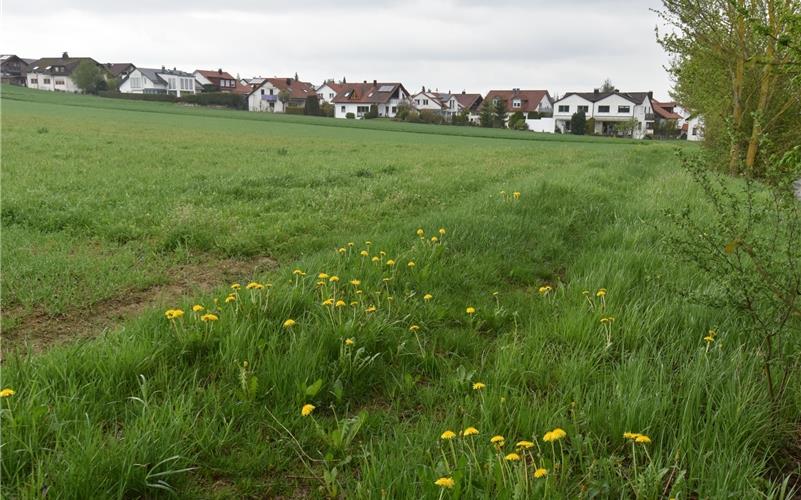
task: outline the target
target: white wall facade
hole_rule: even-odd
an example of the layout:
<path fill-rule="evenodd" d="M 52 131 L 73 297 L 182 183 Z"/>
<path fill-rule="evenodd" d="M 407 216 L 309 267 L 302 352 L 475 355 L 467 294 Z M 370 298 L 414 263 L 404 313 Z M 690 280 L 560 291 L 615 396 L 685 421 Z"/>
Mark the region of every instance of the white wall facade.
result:
<path fill-rule="evenodd" d="M 176 75 L 166 72 L 162 73 L 157 71 L 157 75 L 167 83 L 167 94 L 173 94 L 179 97 L 184 93 L 194 94 L 196 93 L 195 84 L 195 79 L 193 75 L 185 76 Z"/>
<path fill-rule="evenodd" d="M 248 97 L 248 107 L 249 111 L 260 112 L 272 112 L 283 113 L 285 106 L 278 98 L 281 89 L 275 86 L 270 81 L 265 81 L 262 85 L 256 88 Z"/>
<path fill-rule="evenodd" d="M 53 75 L 42 73 L 28 73 L 26 77 L 26 84 L 28 88 L 50 91 L 59 91 L 76 93 L 81 92 L 80 88 L 75 84 L 71 77 L 63 75 Z"/>
<path fill-rule="evenodd" d="M 539 119 L 526 119 L 525 121 L 530 131 L 537 132 L 554 133 L 555 129 L 555 118 L 541 118 Z"/>
<path fill-rule="evenodd" d="M 138 69 L 132 71 L 127 79 L 120 84 L 119 89 L 120 93 L 149 94 L 167 94 L 167 86 L 159 82 L 154 82 L 142 74 L 140 70 Z"/>
<path fill-rule="evenodd" d="M 702 117 L 695 116 L 695 117 L 688 118 L 686 122 L 688 126 L 687 135 L 687 140 L 695 142 L 703 140 L 704 136 L 704 126 Z"/>
<path fill-rule="evenodd" d="M 426 110 L 441 112 L 445 111 L 439 100 L 432 93 L 426 92 L 419 92 L 411 97 L 412 106 L 419 111 Z"/>
<path fill-rule="evenodd" d="M 321 102 L 333 103 L 334 98 L 337 94 L 337 91 L 332 88 L 327 84 L 323 84 L 323 85 L 317 88 L 316 92 Z"/>
<path fill-rule="evenodd" d="M 553 104 L 553 117 L 555 121 L 555 127 L 565 134 L 572 115 L 580 110 L 584 111 L 587 119 L 593 118 L 595 122 L 594 134 L 606 134 L 614 124 L 636 118 L 639 124 L 638 128 L 633 131 L 633 138 L 642 139 L 648 134 L 653 132 L 653 118 L 647 120 L 647 115 L 653 115 L 653 110 L 647 96 L 642 103 L 635 103 L 617 94 L 612 94 L 594 103 L 578 95 L 571 95 Z"/>

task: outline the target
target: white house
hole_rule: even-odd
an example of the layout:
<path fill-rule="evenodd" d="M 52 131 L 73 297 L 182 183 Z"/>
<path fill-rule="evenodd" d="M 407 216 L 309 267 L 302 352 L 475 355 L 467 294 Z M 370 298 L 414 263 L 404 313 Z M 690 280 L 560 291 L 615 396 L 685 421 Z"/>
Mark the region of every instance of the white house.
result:
<path fill-rule="evenodd" d="M 123 93 L 146 94 L 167 94 L 174 95 L 179 97 L 183 94 L 193 94 L 197 93 L 195 86 L 195 77 L 190 73 L 174 69 L 168 69 L 162 66 L 162 69 L 144 68 L 137 68 L 130 73 L 119 85 L 119 91 Z"/>
<path fill-rule="evenodd" d="M 319 98 L 321 103 L 324 102 L 332 104 L 335 97 L 339 93 L 346 88 L 346 84 L 340 83 L 335 83 L 332 79 L 324 83 L 316 88 L 316 93 Z"/>
<path fill-rule="evenodd" d="M 522 90 L 518 88 L 508 90 L 491 90 L 483 100 L 495 103 L 499 101 L 505 101 L 508 116 L 517 112 L 527 113 L 549 114 L 552 110 L 552 100 L 547 90 Z"/>
<path fill-rule="evenodd" d="M 427 110 L 442 114 L 446 114 L 448 109 L 443 99 L 447 95 L 436 93 L 430 90 L 426 91 L 424 86 L 421 91 L 414 95 L 410 98 L 412 106 L 419 111 Z M 448 95 L 446 100 L 450 100 L 450 95 Z"/>
<path fill-rule="evenodd" d="M 307 97 L 317 95 L 315 89 L 310 83 L 298 81 L 293 78 L 265 78 L 261 84 L 254 84 L 253 89 L 248 95 L 248 107 L 249 111 L 261 112 L 276 112 L 281 113 L 286 111 L 286 107 L 304 107 Z M 286 103 L 281 100 L 282 95 L 287 97 Z"/>
<path fill-rule="evenodd" d="M 570 122 L 574 113 L 583 111 L 586 119 L 593 119 L 595 124 L 592 133 L 600 135 L 617 135 L 617 124 L 634 119 L 638 122 L 632 134 L 634 138 L 640 139 L 653 134 L 654 114 L 651 104 L 652 92 L 601 92 L 597 90 L 593 92 L 578 93 L 572 92 L 567 94 L 553 104 L 553 115 L 556 129 L 563 133 L 570 133 Z"/>
<path fill-rule="evenodd" d="M 400 104 L 409 100 L 409 94 L 401 83 L 382 83 L 375 80 L 371 83 L 365 82 L 358 84 L 344 84 L 345 88 L 334 98 L 335 112 L 335 118 L 347 118 L 349 114 L 357 118 L 362 117 L 369 112 L 371 107 L 375 104 L 379 117 L 395 117 Z"/>
<path fill-rule="evenodd" d="M 699 115 L 692 115 L 685 119 L 685 123 L 682 127 L 682 136 L 686 135 L 686 139 L 689 141 L 702 141 L 704 138 L 704 126 L 703 117 Z"/>
<path fill-rule="evenodd" d="M 82 62 L 87 61 L 97 66 L 107 79 L 110 75 L 105 66 L 88 57 L 70 57 L 66 52 L 59 58 L 44 58 L 36 60 L 28 66 L 26 77 L 26 85 L 30 88 L 50 91 L 75 92 L 82 92 L 72 78 L 74 72 Z"/>

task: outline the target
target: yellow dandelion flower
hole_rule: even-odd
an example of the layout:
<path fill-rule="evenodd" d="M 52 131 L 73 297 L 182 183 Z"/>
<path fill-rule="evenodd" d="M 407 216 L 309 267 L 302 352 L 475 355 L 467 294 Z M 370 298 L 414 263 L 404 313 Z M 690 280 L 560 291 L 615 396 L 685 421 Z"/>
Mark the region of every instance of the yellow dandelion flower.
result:
<path fill-rule="evenodd" d="M 355 342 L 353 338 L 348 338 L 344 340 L 345 345 L 351 346 L 355 344 Z"/>
<path fill-rule="evenodd" d="M 421 329 L 420 328 L 418 325 L 414 324 L 409 327 L 409 331 L 415 333 L 413 332 L 417 332 Z"/>
<path fill-rule="evenodd" d="M 427 302 L 433 299 L 433 295 L 432 295 L 429 293 L 428 293 L 423 296 L 423 300 Z"/>
<path fill-rule="evenodd" d="M 361 281 L 357 279 L 351 279 L 349 283 L 354 286 L 359 286 L 361 283 Z"/>
<path fill-rule="evenodd" d="M 220 318 L 216 315 L 211 313 L 207 313 L 207 314 L 202 315 L 200 319 L 205 322 L 213 322 L 218 320 Z"/>
<path fill-rule="evenodd" d="M 356 306 L 360 303 L 357 301 L 351 301 L 350 304 L 350 306 Z"/>
<path fill-rule="evenodd" d="M 345 254 L 347 250 L 345 249 L 347 248 L 341 247 L 343 248 L 339 248 L 338 251 L 341 254 Z"/>
<path fill-rule="evenodd" d="M 417 236 L 422 237 L 420 238 L 424 237 L 425 233 L 423 229 L 421 228 L 419 228 L 416 232 Z"/>
<path fill-rule="evenodd" d="M 371 261 L 375 263 L 380 261 L 378 260 L 380 260 L 378 256 L 373 256 L 371 259 Z"/>
<path fill-rule="evenodd" d="M 372 242 L 368 240 L 366 242 L 365 240 L 365 245 L 369 247 L 370 246 L 372 245 Z"/>
<path fill-rule="evenodd" d="M 635 439 L 635 442 L 641 444 L 649 444 L 651 443 L 651 439 L 646 435 L 639 434 Z"/>
<path fill-rule="evenodd" d="M 376 311 L 377 310 L 376 306 L 369 306 L 366 310 L 367 313 L 371 313 Z"/>
<path fill-rule="evenodd" d="M 260 289 L 264 286 L 257 282 L 250 282 L 246 285 L 246 289 L 251 289 L 249 290 L 256 289 Z"/>
<path fill-rule="evenodd" d="M 360 252 L 360 256 L 364 257 L 368 257 L 369 256 L 369 252 L 367 250 L 363 250 Z"/>
<path fill-rule="evenodd" d="M 711 344 L 715 339 L 713 336 L 709 335 L 702 338 L 708 343 L 706 344 Z"/>
<path fill-rule="evenodd" d="M 600 322 L 603 324 L 612 324 L 614 321 L 616 319 L 612 316 L 604 316 L 600 318 Z"/>
<path fill-rule="evenodd" d="M 335 304 L 336 309 L 337 308 L 346 307 L 347 305 L 347 303 L 343 300 L 337 300 Z"/>
<path fill-rule="evenodd" d="M 331 298 L 324 300 L 322 303 L 323 306 L 330 306 L 334 304 L 334 299 L 332 298 Z"/>
<path fill-rule="evenodd" d="M 501 435 L 494 435 L 489 441 L 493 444 L 498 444 L 503 445 L 504 441 L 505 443 L 505 438 Z"/>
<path fill-rule="evenodd" d="M 443 488 L 451 489 L 455 486 L 455 482 L 452 478 L 448 477 L 441 477 L 434 482 L 435 485 L 440 487 Z"/>
<path fill-rule="evenodd" d="M 600 288 L 596 293 L 596 297 L 605 297 L 606 293 L 607 295 L 607 290 L 604 288 Z"/>
<path fill-rule="evenodd" d="M 438 231 L 441 236 L 444 236 L 446 233 L 446 229 L 444 228 L 440 228 Z"/>
<path fill-rule="evenodd" d="M 316 282 L 316 284 L 317 287 L 321 287 L 326 285 L 326 282 L 324 281 L 320 281 Z"/>
<path fill-rule="evenodd" d="M 486 386 L 483 382 L 475 382 L 472 386 L 473 390 L 482 390 L 487 387 Z"/>
<path fill-rule="evenodd" d="M 386 265 L 390 267 L 395 265 L 395 261 L 393 259 L 389 259 L 388 261 L 387 259 Z"/>
<path fill-rule="evenodd" d="M 414 261 L 410 261 L 407 263 L 407 267 L 412 268 L 414 268 L 416 265 Z"/>
<path fill-rule="evenodd" d="M 541 295 L 546 295 L 552 291 L 552 287 L 548 285 L 543 286 L 539 287 L 538 292 Z"/>
<path fill-rule="evenodd" d="M 543 437 L 543 441 L 547 442 L 551 442 L 556 440 L 554 437 L 554 436 L 553 432 L 549 431 L 548 433 L 547 431 Z"/>
<path fill-rule="evenodd" d="M 506 455 L 504 458 L 507 461 L 520 461 L 521 457 L 516 453 L 513 452 Z"/>
<path fill-rule="evenodd" d="M 318 279 L 323 280 L 330 278 L 328 277 L 330 276 L 326 273 L 322 272 L 318 274 Z"/>
<path fill-rule="evenodd" d="M 479 433 L 479 431 L 474 427 L 469 427 L 463 430 L 462 433 L 462 437 L 467 437 L 480 434 Z"/>
<path fill-rule="evenodd" d="M 192 307 L 193 312 L 200 312 L 204 310 L 205 309 L 204 306 L 197 304 Z"/>
<path fill-rule="evenodd" d="M 238 283 L 234 283 L 230 285 L 230 288 L 234 290 L 239 290 L 241 287 L 242 286 Z"/>
<path fill-rule="evenodd" d="M 430 240 L 433 243 L 437 243 L 439 240 L 436 236 L 432 236 Z"/>
<path fill-rule="evenodd" d="M 379 255 L 382 257 L 385 257 L 386 256 L 386 252 L 384 251 L 379 251 Z"/>
<path fill-rule="evenodd" d="M 466 312 L 468 315 L 472 315 L 475 314 L 476 310 L 475 308 L 471 306 L 466 308 Z"/>
<path fill-rule="evenodd" d="M 552 432 L 555 440 L 559 440 L 564 438 L 568 435 L 567 434 L 563 429 L 559 428 L 555 428 Z"/>
<path fill-rule="evenodd" d="M 533 474 L 535 478 L 539 479 L 540 478 L 546 477 L 548 474 L 548 470 L 544 468 L 539 468 L 535 470 Z"/>
<path fill-rule="evenodd" d="M 295 320 L 291 319 L 287 319 L 283 324 L 283 328 L 290 328 L 296 325 L 297 324 Z"/>
<path fill-rule="evenodd" d="M 227 303 L 229 303 L 237 300 L 235 295 L 229 295 L 225 298 L 224 302 Z"/>
<path fill-rule="evenodd" d="M 353 242 L 348 242 L 347 245 L 348 247 L 352 247 L 356 244 Z"/>
<path fill-rule="evenodd" d="M 516 443 L 516 448 L 523 449 L 529 449 L 535 446 L 535 443 L 528 441 L 523 440 Z"/>
<path fill-rule="evenodd" d="M 295 275 L 300 276 L 305 276 L 306 274 L 306 273 L 299 269 L 295 269 L 291 272 Z"/>
<path fill-rule="evenodd" d="M 625 440 L 626 439 L 630 439 L 634 440 L 640 434 L 629 432 L 624 432 L 623 436 Z"/>
<path fill-rule="evenodd" d="M 310 404 L 306 404 L 302 406 L 301 411 L 301 415 L 305 417 L 311 415 L 313 411 L 314 411 L 316 407 L 314 405 Z"/>
<path fill-rule="evenodd" d="M 13 389 L 9 388 L 5 388 L 1 390 L 0 391 L 0 398 L 7 398 L 12 396 L 16 393 Z"/>
<path fill-rule="evenodd" d="M 450 430 L 447 430 L 441 434 L 440 438 L 443 440 L 450 440 L 456 437 L 456 433 Z"/>
<path fill-rule="evenodd" d="M 521 193 L 519 192 L 513 192 L 513 196 L 515 200 L 519 200 L 521 196 Z"/>
<path fill-rule="evenodd" d="M 333 282 L 335 283 L 340 281 L 340 278 L 337 276 L 330 276 L 329 281 L 329 282 Z"/>

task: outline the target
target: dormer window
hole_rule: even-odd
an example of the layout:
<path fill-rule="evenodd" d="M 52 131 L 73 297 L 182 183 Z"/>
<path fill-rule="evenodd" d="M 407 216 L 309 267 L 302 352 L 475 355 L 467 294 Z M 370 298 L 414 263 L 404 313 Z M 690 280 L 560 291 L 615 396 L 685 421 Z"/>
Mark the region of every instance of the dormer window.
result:
<path fill-rule="evenodd" d="M 522 104 L 520 99 L 514 99 L 512 102 L 512 107 L 515 108 L 520 108 Z"/>

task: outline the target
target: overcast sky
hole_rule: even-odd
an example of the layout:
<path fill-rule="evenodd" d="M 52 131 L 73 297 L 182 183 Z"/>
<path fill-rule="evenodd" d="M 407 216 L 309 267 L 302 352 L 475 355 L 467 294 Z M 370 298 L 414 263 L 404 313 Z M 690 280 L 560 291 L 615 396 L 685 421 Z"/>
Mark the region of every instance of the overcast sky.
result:
<path fill-rule="evenodd" d="M 653 90 L 656 97 L 666 98 L 671 83 L 663 67 L 669 59 L 655 41 L 656 16 L 650 9 L 660 7 L 660 0 L 423 0 L 399 3 L 370 0 L 307 0 L 298 2 L 271 0 L 141 0 L 129 3 L 112 0 L 3 0 L 1 52 L 28 58 L 56 56 L 67 50 L 71 56 L 90 56 L 101 62 L 131 62 L 140 67 L 176 67 L 187 71 L 222 68 L 236 76 L 292 76 L 297 72 L 301 79 L 318 84 L 325 79 L 400 81 L 413 93 L 423 85 L 445 91 L 485 92 L 494 88 L 548 89 L 552 95 L 593 89 L 609 76 L 620 90 L 640 91 Z"/>

